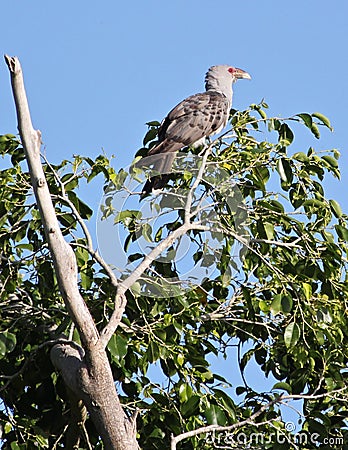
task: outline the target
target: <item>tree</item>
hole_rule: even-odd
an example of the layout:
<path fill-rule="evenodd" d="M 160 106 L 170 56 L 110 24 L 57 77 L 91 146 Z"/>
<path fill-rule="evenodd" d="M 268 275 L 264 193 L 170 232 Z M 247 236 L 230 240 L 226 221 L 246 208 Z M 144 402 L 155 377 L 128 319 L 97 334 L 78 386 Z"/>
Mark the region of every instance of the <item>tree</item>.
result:
<path fill-rule="evenodd" d="M 110 449 L 157 448 L 216 448 L 222 441 L 231 448 L 256 446 L 276 449 L 332 447 L 341 445 L 346 437 L 347 395 L 347 218 L 336 201 L 325 197 L 323 182 L 327 173 L 339 178 L 338 151 L 317 152 L 314 148 L 292 150 L 295 127 L 303 126 L 319 139 L 319 126 L 330 129 L 330 121 L 320 113 L 302 113 L 287 119 L 267 118 L 265 102 L 252 105 L 245 111 L 231 111 L 232 130 L 203 148 L 176 157 L 174 171 L 162 193 L 135 203 L 131 185 L 151 174 L 151 160 L 141 158 L 156 137 L 158 123 L 151 122 L 138 157 L 128 172 L 123 169 L 116 172 L 104 154 L 94 160 L 79 156 L 54 166 L 40 156 L 40 133 L 32 128 L 18 59 L 7 57 L 17 109 L 20 141 L 13 135 L 0 136 L 0 152 L 11 157 L 11 166 L 0 171 L 1 193 L 1 324 L 0 348 L 3 448 L 106 448 Z M 84 182 L 92 183 L 97 175 L 104 178 L 103 220 L 110 220 L 125 230 L 124 247 L 130 264 L 118 276 L 96 250 L 86 223 L 94 212 L 79 196 Z M 183 236 L 191 242 L 184 265 L 200 266 L 202 279 L 184 283 L 176 256 Z M 257 363 L 260 373 L 275 380 L 272 390 L 255 392 L 243 375 L 251 360 Z M 224 360 L 235 371 L 239 370 L 244 383 L 229 390 L 229 382 L 208 363 L 213 354 Z M 295 399 L 302 399 L 297 434 L 287 427 L 283 406 Z M 123 190 L 138 207 L 116 209 L 113 199 Z M 155 382 L 148 373 L 155 365 L 162 382 Z M 148 211 L 154 211 L 159 220 L 150 224 Z M 237 347 L 237 358 L 228 350 Z"/>

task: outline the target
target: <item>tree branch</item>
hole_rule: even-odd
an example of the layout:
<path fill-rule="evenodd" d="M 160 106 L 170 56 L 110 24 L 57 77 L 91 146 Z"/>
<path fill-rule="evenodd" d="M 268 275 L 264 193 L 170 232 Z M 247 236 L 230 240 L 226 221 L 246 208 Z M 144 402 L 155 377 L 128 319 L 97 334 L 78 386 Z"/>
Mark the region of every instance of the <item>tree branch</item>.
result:
<path fill-rule="evenodd" d="M 22 70 L 18 58 L 5 55 L 5 60 L 10 71 L 12 85 L 18 120 L 18 127 L 23 147 L 25 152 L 35 196 L 42 220 L 46 238 L 52 256 L 60 290 L 70 316 L 78 328 L 84 346 L 89 346 L 95 344 L 98 338 L 98 333 L 91 315 L 78 289 L 76 260 L 73 250 L 65 240 L 59 226 L 40 158 L 41 136 L 40 131 L 33 128 L 23 80 Z"/>
<path fill-rule="evenodd" d="M 108 323 L 101 332 L 98 344 L 105 348 L 114 333 L 120 322 L 126 305 L 126 301 L 125 294 L 132 285 L 136 282 L 155 259 L 176 240 L 185 234 L 191 229 L 195 227 L 190 224 L 183 224 L 182 226 L 175 230 L 155 247 L 126 279 L 120 282 L 117 289 L 115 309 Z"/>
<path fill-rule="evenodd" d="M 273 400 L 264 405 L 247 419 L 229 426 L 214 425 L 210 425 L 198 428 L 199 429 L 189 431 L 181 434 L 177 436 L 172 435 L 171 440 L 171 450 L 176 450 L 176 445 L 183 440 L 192 437 L 196 436 L 200 434 L 207 433 L 213 431 L 231 431 L 242 427 L 245 425 L 251 424 L 258 427 L 258 424 L 253 422 L 258 416 L 268 408 L 274 404 L 279 402 L 282 397 L 281 395 Z"/>
<path fill-rule="evenodd" d="M 176 450 L 176 445 L 183 440 L 192 437 L 197 436 L 204 433 L 208 433 L 212 431 L 232 431 L 240 428 L 246 425 L 258 426 L 262 425 L 266 422 L 258 423 L 253 422 L 260 414 L 266 410 L 271 406 L 277 404 L 283 404 L 285 401 L 307 399 L 305 400 L 314 400 L 326 397 L 333 394 L 339 393 L 347 389 L 343 388 L 327 393 L 327 392 L 320 394 L 299 394 L 279 395 L 269 402 L 260 407 L 260 409 L 253 414 L 247 419 L 240 422 L 225 426 L 217 425 L 210 425 L 201 427 L 197 429 L 186 432 L 176 436 L 172 435 L 171 440 L 171 450 Z"/>
<path fill-rule="evenodd" d="M 76 258 L 70 245 L 66 242 L 60 229 L 40 158 L 41 134 L 38 130 L 33 129 L 26 95 L 21 67 L 19 61 L 16 57 L 4 56 L 10 72 L 11 80 L 18 118 L 18 127 L 29 168 L 33 189 L 40 214 L 47 242 L 51 253 L 60 290 L 70 316 L 78 329 L 85 354 L 81 353 L 69 343 L 55 345 L 51 351 L 51 359 L 56 367 L 60 370 L 67 386 L 85 403 L 94 424 L 103 441 L 106 450 L 133 450 L 138 448 L 134 426 L 127 417 L 124 412 L 115 388 L 112 371 L 105 350 L 96 345 L 99 335 L 92 317 L 78 289 Z"/>

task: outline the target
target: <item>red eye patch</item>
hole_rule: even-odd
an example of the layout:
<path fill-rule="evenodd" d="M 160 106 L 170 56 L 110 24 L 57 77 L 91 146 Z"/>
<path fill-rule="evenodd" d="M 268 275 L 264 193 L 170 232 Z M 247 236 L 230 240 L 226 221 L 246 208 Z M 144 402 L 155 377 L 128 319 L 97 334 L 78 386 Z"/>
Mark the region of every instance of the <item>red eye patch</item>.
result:
<path fill-rule="evenodd" d="M 227 70 L 232 74 L 235 72 L 235 69 L 231 67 Z"/>

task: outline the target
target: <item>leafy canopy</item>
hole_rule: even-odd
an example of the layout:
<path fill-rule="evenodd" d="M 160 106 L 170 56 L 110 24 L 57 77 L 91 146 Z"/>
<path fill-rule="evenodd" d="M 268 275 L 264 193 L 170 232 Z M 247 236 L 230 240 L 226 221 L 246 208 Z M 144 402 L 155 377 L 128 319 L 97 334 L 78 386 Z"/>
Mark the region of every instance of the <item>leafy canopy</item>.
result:
<path fill-rule="evenodd" d="M 323 184 L 327 174 L 339 178 L 338 150 L 317 152 L 313 146 L 307 149 L 293 145 L 295 129 L 302 125 L 317 139 L 320 127 L 332 128 L 323 114 L 299 114 L 289 119 L 267 118 L 267 105 L 263 102 L 243 111 L 231 111 L 232 130 L 211 145 L 201 182 L 192 189 L 201 167 L 202 148 L 183 156 L 163 195 L 148 198 L 132 207 L 116 210 L 113 200 L 127 183 L 142 179 L 143 171 L 135 163 L 128 172 L 123 169 L 116 172 L 104 154 L 94 160 L 79 156 L 56 165 L 45 164 L 45 171 L 64 234 L 75 250 L 79 271 L 80 289 L 100 329 L 113 312 L 113 289 L 104 270 L 87 250 L 87 243 L 77 216 L 88 222 L 94 212 L 79 196 L 85 182 L 90 183 L 98 174 L 104 178 L 103 218 L 112 220 L 119 229 L 129 265 L 119 275 L 123 277 L 142 260 L 147 253 L 185 223 L 187 200 L 190 194 L 189 210 L 192 227 L 187 232 L 190 248 L 182 268 L 178 261 L 179 242 L 173 242 L 160 258 L 156 258 L 127 293 L 127 308 L 121 324 L 108 346 L 114 378 L 126 409 L 139 411 L 137 423 L 139 442 L 143 449 L 157 449 L 169 444 L 170 437 L 208 425 L 232 426 L 250 419 L 243 427 L 229 432 L 236 440 L 241 430 L 246 437 L 260 432 L 269 438 L 273 449 L 295 448 L 279 403 L 302 397 L 302 415 L 297 428 L 308 437 L 307 448 L 325 447 L 328 437 L 344 438 L 347 412 L 347 241 L 348 235 L 347 218 L 337 201 L 326 197 Z M 63 448 L 70 412 L 69 395 L 49 359 L 49 341 L 64 333 L 80 342 L 61 299 L 37 209 L 32 196 L 29 177 L 23 165 L 23 150 L 14 135 L 0 136 L 0 153 L 11 155 L 11 167 L 0 171 L 1 195 L 0 209 L 1 287 L 0 382 L 3 407 L 0 412 L 5 448 Z M 257 392 L 243 375 L 251 360 L 258 365 L 260 374 L 276 380 L 272 391 Z M 240 371 L 244 383 L 232 385 L 208 363 L 212 355 L 219 356 L 232 371 Z M 181 441 L 180 448 L 211 448 L 206 432 Z M 157 135 L 158 123 L 152 121 L 139 154 L 144 156 Z M 199 264 L 203 274 L 199 280 L 183 280 L 181 272 Z M 87 418 L 86 431 L 93 448 L 103 448 L 92 424 Z M 163 220 L 151 222 L 141 209 L 145 206 Z M 157 367 L 157 382 L 151 377 L 153 365 Z M 238 357 L 234 358 L 230 346 L 238 349 Z M 316 442 L 308 439 L 315 434 Z M 280 443 L 279 436 L 287 437 Z"/>

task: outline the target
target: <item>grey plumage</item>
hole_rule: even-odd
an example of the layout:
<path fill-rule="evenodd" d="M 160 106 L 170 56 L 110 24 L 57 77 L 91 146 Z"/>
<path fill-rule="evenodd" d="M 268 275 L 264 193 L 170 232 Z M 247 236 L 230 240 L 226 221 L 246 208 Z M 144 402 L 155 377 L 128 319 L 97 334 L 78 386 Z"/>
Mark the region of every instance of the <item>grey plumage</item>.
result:
<path fill-rule="evenodd" d="M 153 176 L 144 186 L 142 195 L 146 195 L 154 189 L 162 188 L 166 183 L 168 178 L 165 174 L 170 170 L 177 151 L 187 146 L 198 146 L 203 144 L 206 138 L 220 132 L 226 125 L 228 120 L 232 102 L 232 85 L 237 79 L 242 78 L 250 79 L 250 75 L 245 71 L 227 65 L 211 66 L 206 75 L 205 82 L 206 91 L 188 97 L 171 110 L 161 124 L 158 135 L 158 143 L 148 151 L 148 156 L 159 154 L 173 153 L 173 155 L 158 159 L 154 165 L 154 170 L 165 175 Z"/>

